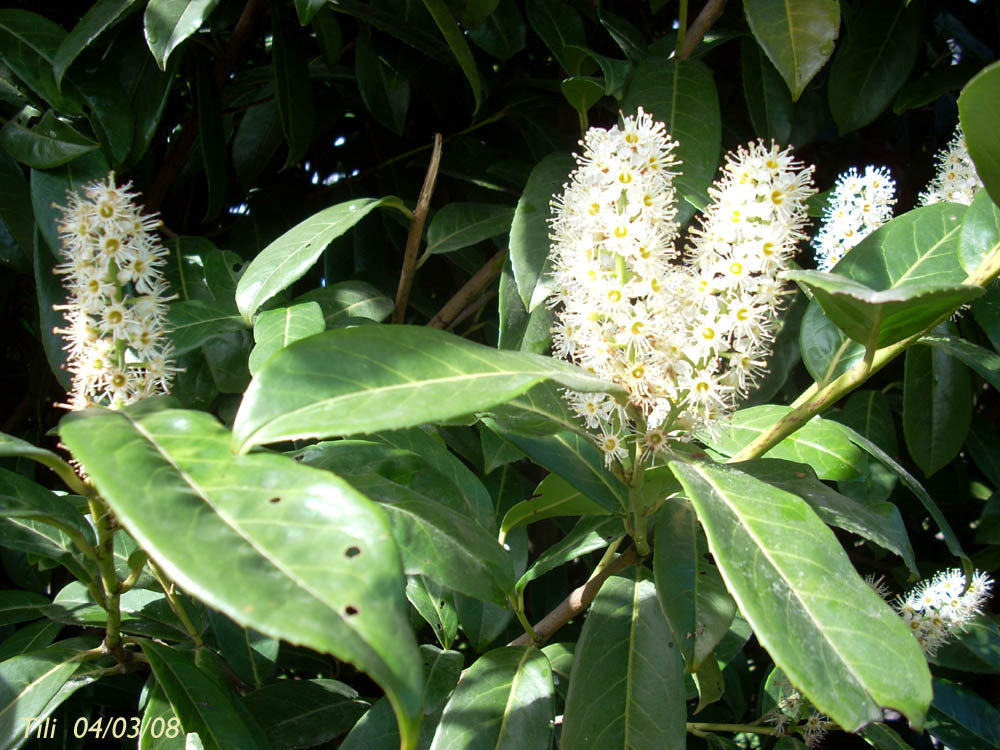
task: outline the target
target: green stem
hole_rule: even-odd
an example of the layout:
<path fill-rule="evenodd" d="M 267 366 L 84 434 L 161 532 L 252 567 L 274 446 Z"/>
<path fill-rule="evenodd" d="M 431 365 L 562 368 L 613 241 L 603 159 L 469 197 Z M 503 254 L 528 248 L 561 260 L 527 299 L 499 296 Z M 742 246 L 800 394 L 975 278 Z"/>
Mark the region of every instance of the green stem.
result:
<path fill-rule="evenodd" d="M 779 736 L 785 733 L 781 730 L 773 727 L 762 727 L 749 724 L 732 724 L 700 722 L 688 722 L 686 725 L 687 731 L 700 736 L 705 732 L 720 731 L 738 733 L 745 732 L 773 736 Z"/>
<path fill-rule="evenodd" d="M 148 560 L 148 555 L 140 551 L 138 551 L 131 556 L 129 560 L 134 560 L 130 565 L 130 572 L 128 577 L 121 583 L 120 590 L 123 593 L 130 590 L 135 586 Z"/>
<path fill-rule="evenodd" d="M 114 564 L 114 528 L 111 522 L 111 511 L 103 500 L 96 496 L 90 496 L 88 500 L 89 509 L 97 531 L 97 546 L 94 551 L 103 590 L 103 604 L 107 617 L 104 646 L 121 664 L 128 660 L 128 656 L 122 648 L 120 598 L 120 582 Z"/>
<path fill-rule="evenodd" d="M 679 0 L 679 23 L 676 42 L 675 53 L 677 60 L 683 59 L 682 57 L 687 29 L 687 17 L 688 5 L 687 0 Z"/>
<path fill-rule="evenodd" d="M 538 645 L 543 641 L 534 629 L 530 622 L 526 617 L 523 606 L 523 597 L 508 596 L 508 601 L 523 629 L 533 644 Z"/>
<path fill-rule="evenodd" d="M 632 520 L 630 533 L 635 543 L 636 553 L 640 559 L 648 556 L 650 550 L 647 525 L 650 509 L 646 507 L 642 492 L 646 463 L 642 456 L 642 447 L 637 437 L 634 443 L 634 455 L 629 486 L 629 492 Z M 644 422 L 639 422 L 636 426 L 644 428 Z"/>
<path fill-rule="evenodd" d="M 177 596 L 174 585 L 154 561 L 150 558 L 149 562 L 152 573 L 159 583 L 165 594 L 170 607 L 192 639 L 198 648 L 204 645 L 199 632 L 194 626 L 187 613 L 182 603 Z"/>

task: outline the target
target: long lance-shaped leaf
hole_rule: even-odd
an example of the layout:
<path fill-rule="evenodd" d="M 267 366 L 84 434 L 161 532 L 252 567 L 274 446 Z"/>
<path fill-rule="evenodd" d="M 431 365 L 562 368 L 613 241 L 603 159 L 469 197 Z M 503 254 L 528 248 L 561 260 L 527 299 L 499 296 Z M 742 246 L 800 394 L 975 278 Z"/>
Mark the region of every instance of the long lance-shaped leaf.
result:
<path fill-rule="evenodd" d="M 127 411 L 90 410 L 69 414 L 60 424 L 60 437 L 78 459 L 131 534 L 182 588 L 246 627 L 350 661 L 373 677 L 388 693 L 407 744 L 416 738 L 423 685 L 420 658 L 407 618 L 402 568 L 387 522 L 376 506 L 330 472 L 303 466 L 290 457 L 273 454 L 234 456 L 230 451 L 230 434 L 207 413 L 179 410 L 152 411 L 147 406 Z"/>
<path fill-rule="evenodd" d="M 859 577 L 833 533 L 802 499 L 727 466 L 672 461 L 671 466 L 698 513 L 714 557 L 728 587 L 761 643 L 792 682 L 820 709 L 849 732 L 882 718 L 882 707 L 891 707 L 905 714 L 913 727 L 921 727 L 931 699 L 930 675 L 921 647 L 898 615 Z"/>
<path fill-rule="evenodd" d="M 291 439 L 329 437 L 403 428 L 457 417 L 484 410 L 518 396 L 542 380 L 554 380 L 567 387 L 582 391 L 612 390 L 616 388 L 571 365 L 541 355 L 496 350 L 438 330 L 420 327 L 374 325 L 329 331 L 296 342 L 278 352 L 263 365 L 246 392 L 234 424 L 234 447 L 242 453 L 259 444 Z"/>

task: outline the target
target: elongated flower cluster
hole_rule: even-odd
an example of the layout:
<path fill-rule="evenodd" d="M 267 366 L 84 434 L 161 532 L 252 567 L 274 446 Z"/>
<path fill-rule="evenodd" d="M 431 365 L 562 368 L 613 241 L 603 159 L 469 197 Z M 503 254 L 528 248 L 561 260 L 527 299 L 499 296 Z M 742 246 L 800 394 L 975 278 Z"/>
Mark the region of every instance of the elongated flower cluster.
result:
<path fill-rule="evenodd" d="M 891 218 L 895 201 L 895 184 L 888 169 L 883 167 L 867 166 L 861 176 L 855 167 L 839 175 L 832 191 L 824 213 L 822 225 L 813 242 L 818 271 L 830 271 L 846 253 L 872 232 Z"/>
<path fill-rule="evenodd" d="M 968 152 L 962 128 L 959 123 L 949 144 L 936 155 L 938 166 L 935 176 L 919 196 L 919 205 L 927 205 L 940 202 L 951 202 L 970 205 L 975 195 L 983 186 Z"/>
<path fill-rule="evenodd" d="M 154 215 L 143 215 L 128 184 L 117 187 L 113 173 L 106 180 L 93 182 L 83 187 L 83 197 L 70 191 L 59 228 L 65 261 L 55 267 L 68 292 L 68 303 L 57 308 L 65 311 L 68 327 L 55 330 L 67 339 L 68 370 L 74 375 L 69 407 L 76 410 L 96 403 L 116 408 L 155 394 L 167 393 L 176 369 L 171 362 L 172 345 L 164 329 L 169 298 L 161 270 L 167 253 L 153 231 L 161 224 Z"/>
<path fill-rule="evenodd" d="M 554 353 L 624 387 L 630 402 L 624 407 L 601 395 L 568 392 L 567 399 L 589 427 L 600 432 L 599 443 L 608 462 L 624 457 L 628 444 L 637 438 L 648 453 L 663 447 L 668 438 L 685 438 L 700 427 L 709 426 L 730 410 L 763 370 L 783 291 L 775 275 L 785 267 L 806 220 L 805 201 L 811 193 L 811 168 L 805 170 L 786 151 L 756 143 L 729 155 L 721 178 L 710 191 L 713 200 L 699 229 L 692 231 L 687 264 L 678 264 L 674 245 L 678 234 L 673 180 L 677 163 L 672 153 L 676 146 L 659 123 L 642 111 L 610 130 L 590 128 L 582 143 L 584 151 L 561 196 L 553 199 L 554 217 L 551 222 L 554 295 L 548 303 L 559 312 L 553 330 Z"/>
<path fill-rule="evenodd" d="M 931 579 L 920 583 L 895 603 L 897 611 L 910 628 L 928 656 L 934 656 L 940 648 L 955 632 L 960 630 L 979 613 L 990 594 L 992 581 L 986 573 L 976 572 L 964 593 L 966 578 L 960 569 L 950 569 L 938 573 Z"/>
<path fill-rule="evenodd" d="M 801 733 L 803 740 L 808 748 L 818 747 L 827 733 L 830 723 L 828 717 L 816 710 L 809 700 L 788 681 L 783 674 L 773 681 L 773 687 L 777 690 L 776 705 L 763 718 L 774 726 L 775 730 L 788 734 L 792 728 Z"/>

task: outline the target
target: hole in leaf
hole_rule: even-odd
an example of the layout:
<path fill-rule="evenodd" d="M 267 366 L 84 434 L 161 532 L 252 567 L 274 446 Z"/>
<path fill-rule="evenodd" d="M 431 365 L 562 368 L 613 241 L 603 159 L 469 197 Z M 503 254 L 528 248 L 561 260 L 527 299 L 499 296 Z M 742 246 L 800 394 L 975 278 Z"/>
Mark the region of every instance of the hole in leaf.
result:
<path fill-rule="evenodd" d="M 345 609 L 345 614 L 349 616 L 353 616 L 359 614 L 359 609 L 352 605 L 348 605 Z"/>
<path fill-rule="evenodd" d="M 361 552 L 360 548 L 352 545 L 353 546 L 348 547 L 344 554 L 348 558 L 352 558 L 362 553 Z"/>
<path fill-rule="evenodd" d="M 282 500 L 280 496 L 276 496 L 269 499 L 268 502 L 273 504 L 278 503 Z"/>

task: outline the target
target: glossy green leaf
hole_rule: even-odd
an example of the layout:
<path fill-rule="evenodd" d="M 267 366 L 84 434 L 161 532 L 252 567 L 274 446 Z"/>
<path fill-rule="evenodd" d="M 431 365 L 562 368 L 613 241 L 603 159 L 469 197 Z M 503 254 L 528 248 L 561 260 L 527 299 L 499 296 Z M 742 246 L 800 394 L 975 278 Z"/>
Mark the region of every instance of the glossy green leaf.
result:
<path fill-rule="evenodd" d="M 328 679 L 301 679 L 276 681 L 241 698 L 263 729 L 269 747 L 278 750 L 312 747 L 329 741 L 347 732 L 368 707 L 355 690 L 344 683 Z"/>
<path fill-rule="evenodd" d="M 365 106 L 380 123 L 398 135 L 402 135 L 410 102 L 410 85 L 406 75 L 390 66 L 388 62 L 379 55 L 373 47 L 369 33 L 363 31 L 355 38 L 355 74 L 360 94 Z"/>
<path fill-rule="evenodd" d="M 229 434 L 207 413 L 172 410 L 134 413 L 97 410 L 71 413 L 60 423 L 60 434 L 129 531 L 179 585 L 246 627 L 353 662 L 379 682 L 391 698 L 405 737 L 413 736 L 419 709 L 421 682 L 418 659 L 405 614 L 402 570 L 383 514 L 367 500 L 331 474 L 302 466 L 289 457 L 270 454 L 235 457 L 229 450 Z"/>
<path fill-rule="evenodd" d="M 205 301 L 195 299 L 171 303 L 168 315 L 169 336 L 173 339 L 175 356 L 198 348 L 204 343 L 229 332 L 245 330 L 248 326 L 231 303 Z"/>
<path fill-rule="evenodd" d="M 442 648 L 449 649 L 457 636 L 458 626 L 458 616 L 452 593 L 425 576 L 419 575 L 407 576 L 406 596 L 409 601 L 421 616 L 431 627 Z"/>
<path fill-rule="evenodd" d="M 144 156 L 159 128 L 173 84 L 179 78 L 176 74 L 181 56 L 171 56 L 165 71 L 160 69 L 143 40 L 136 39 L 129 49 L 129 57 L 125 59 L 129 66 L 128 75 L 122 78 L 123 85 L 130 102 L 135 121 L 134 137 L 127 164 L 133 164 Z"/>
<path fill-rule="evenodd" d="M 481 101 L 481 84 L 478 69 L 463 32 L 451 12 L 447 3 L 443 0 L 423 0 L 424 7 L 427 9 L 445 40 L 463 72 L 472 90 L 475 101 L 473 113 L 478 111 Z"/>
<path fill-rule="evenodd" d="M 502 431 L 530 436 L 543 436 L 567 430 L 573 430 L 586 434 L 579 419 L 571 409 L 555 384 L 551 382 L 544 382 L 530 389 L 525 393 L 505 403 L 491 408 L 485 414 L 493 419 Z"/>
<path fill-rule="evenodd" d="M 188 632 L 174 613 L 161 590 L 133 588 L 120 596 L 121 630 L 126 633 L 173 641 L 189 637 Z M 107 611 L 96 602 L 87 586 L 79 581 L 72 581 L 59 591 L 45 613 L 47 617 L 61 623 L 80 627 L 105 628 L 107 621 Z M 196 615 L 198 603 L 180 594 L 179 599 L 185 608 L 194 608 L 189 613 L 195 623 L 200 620 Z"/>
<path fill-rule="evenodd" d="M 239 185 L 246 191 L 255 185 L 257 179 L 277 151 L 284 138 L 276 102 L 273 98 L 250 106 L 240 119 L 233 136 L 232 151 L 232 164 Z"/>
<path fill-rule="evenodd" d="M 0 518 L 0 546 L 39 556 L 65 567 L 79 580 L 88 582 L 96 579 L 97 575 L 93 562 L 80 551 L 74 540 L 84 538 L 83 532 L 63 520 L 65 515 L 59 517 L 54 511 L 36 512 L 34 507 L 27 507 L 23 495 L 12 500 L 9 496 L 0 499 L 0 505 L 4 510 L 4 517 Z M 77 527 L 84 524 L 81 516 L 75 519 Z"/>
<path fill-rule="evenodd" d="M 957 455 L 965 441 L 970 425 L 973 403 L 971 378 L 967 368 L 940 348 L 917 345 L 906 350 L 903 401 L 903 429 L 907 447 L 911 456 L 927 477 L 946 465 Z"/>
<path fill-rule="evenodd" d="M 869 725 L 861 730 L 859 734 L 872 746 L 879 750 L 912 750 L 912 746 L 908 743 L 904 742 L 895 731 L 884 724 L 880 723 L 875 723 Z"/>
<path fill-rule="evenodd" d="M 381 505 L 387 515 L 403 561 L 403 570 L 409 575 L 425 575 L 450 588 L 474 597 L 502 604 L 513 590 L 513 570 L 509 556 L 498 543 L 494 534 L 476 522 L 463 497 L 414 453 L 373 442 L 340 440 L 321 444 L 300 454 L 304 464 L 328 469 L 351 484 L 357 490 Z"/>
<path fill-rule="evenodd" d="M 858 343 L 881 348 L 893 344 L 929 327 L 937 320 L 983 294 L 985 290 L 978 286 L 915 281 L 901 284 L 879 292 L 863 284 L 840 274 L 808 270 L 786 271 L 784 277 L 808 285 L 828 317 Z"/>
<path fill-rule="evenodd" d="M 887 452 L 898 455 L 899 451 L 895 419 L 887 398 L 878 390 L 863 390 L 852 393 L 843 408 L 832 416 L 834 420 L 850 427 L 860 434 L 884 447 Z M 898 478 L 888 468 L 866 456 L 861 463 L 865 468 L 856 480 L 841 481 L 838 486 L 840 492 L 867 505 L 883 502 L 890 496 Z"/>
<path fill-rule="evenodd" d="M 0 506 L 8 518 L 18 517 L 47 522 L 65 531 L 84 545 L 92 545 L 96 542 L 92 528 L 75 507 L 66 497 L 61 497 L 21 475 L 0 467 Z"/>
<path fill-rule="evenodd" d="M 826 316 L 818 300 L 811 300 L 806 307 L 799 334 L 802 360 L 810 374 L 818 383 L 824 384 L 830 382 L 848 370 L 864 357 L 864 347 L 851 339 Z"/>
<path fill-rule="evenodd" d="M 299 21 L 301 25 L 306 25 L 310 23 L 315 15 L 326 5 L 327 0 L 295 0 L 294 4 Z"/>
<path fill-rule="evenodd" d="M 150 0 L 144 13 L 144 35 L 150 51 L 160 70 L 166 70 L 168 60 L 176 48 L 199 29 L 218 3 L 218 0 Z"/>
<path fill-rule="evenodd" d="M 919 575 L 914 554 L 901 515 L 894 504 L 886 502 L 864 505 L 836 492 L 817 478 L 811 467 L 803 464 L 775 459 L 758 459 L 753 461 L 733 465 L 739 470 L 773 486 L 800 497 L 805 500 L 825 523 L 848 531 L 870 541 L 902 558 L 910 572 L 915 576 Z"/>
<path fill-rule="evenodd" d="M 934 680 L 934 700 L 927 718 L 927 732 L 937 740 L 951 747 L 987 750 L 1000 747 L 1000 709 L 970 690 L 943 680 Z"/>
<path fill-rule="evenodd" d="M 216 217 L 223 208 L 228 184 L 228 159 L 225 130 L 223 119 L 221 95 L 212 70 L 208 65 L 199 65 L 195 75 L 195 90 L 197 105 L 198 136 L 202 163 L 208 187 L 208 195 L 202 221 L 207 221 Z"/>
<path fill-rule="evenodd" d="M 612 576 L 607 580 L 594 600 L 577 644 L 566 702 L 561 741 L 563 747 L 609 750 L 613 748 L 658 749 L 684 746 L 686 731 L 685 689 L 683 683 L 683 661 L 657 600 L 655 587 L 640 567 L 634 567 L 627 574 Z"/>
<path fill-rule="evenodd" d="M 295 303 L 315 302 L 319 304 L 324 316 L 326 329 L 338 328 L 351 319 L 365 318 L 378 322 L 385 320 L 394 308 L 394 301 L 365 281 L 345 281 L 314 289 L 294 299 Z"/>
<path fill-rule="evenodd" d="M 141 644 L 157 682 L 162 688 L 185 732 L 198 734 L 205 750 L 223 750 L 237 744 L 242 748 L 261 750 L 267 747 L 263 740 L 263 733 L 245 710 L 241 711 L 235 692 L 217 683 L 211 675 L 199 669 L 191 655 L 151 641 L 142 641 Z"/>
<path fill-rule="evenodd" d="M 221 655 L 232 670 L 249 685 L 260 688 L 265 680 L 274 672 L 280 644 L 278 640 L 248 628 L 242 627 L 223 614 L 209 609 L 207 615 Z"/>
<path fill-rule="evenodd" d="M 9 155 L 0 152 L 0 179 L 6 187 L 0 194 L 0 221 L 16 244 L 18 252 L 5 253 L 4 262 L 19 270 L 31 271 L 34 242 L 34 219 L 29 187 L 21 168 Z"/>
<path fill-rule="evenodd" d="M 457 202 L 448 204 L 435 214 L 427 229 L 426 252 L 432 254 L 448 253 L 509 232 L 514 211 L 510 206 L 488 203 Z"/>
<path fill-rule="evenodd" d="M 794 100 L 798 99 L 809 82 L 824 65 L 834 51 L 834 43 L 838 36 L 840 23 L 840 7 L 837 0 L 801 0 L 792 4 L 781 0 L 747 0 L 744 7 L 750 28 L 757 41 L 786 82 Z"/>
<path fill-rule="evenodd" d="M 852 21 L 845 39 L 838 46 L 831 64 L 828 88 L 830 109 L 842 135 L 869 124 L 885 111 L 909 75 L 921 45 L 921 7 L 902 0 L 888 0 L 864 6 Z"/>
<path fill-rule="evenodd" d="M 960 121 L 970 156 L 987 191 L 995 203 L 1000 204 L 1000 145 L 996 140 L 993 125 L 1000 116 L 1000 63 L 993 63 L 982 70 L 964 87 L 958 101 Z"/>
<path fill-rule="evenodd" d="M 608 510 L 584 495 L 563 478 L 556 474 L 550 474 L 538 486 L 530 499 L 517 503 L 506 512 L 501 523 L 500 530 L 502 536 L 506 536 L 512 529 L 552 517 L 592 515 L 608 515 Z"/>
<path fill-rule="evenodd" d="M 240 313 L 249 324 L 262 304 L 300 278 L 313 266 L 329 243 L 346 232 L 374 209 L 380 206 L 403 207 L 398 198 L 388 197 L 379 199 L 356 199 L 329 207 L 304 220 L 272 242 L 253 259 L 243 273 L 237 286 L 236 299 Z"/>
<path fill-rule="evenodd" d="M 695 673 L 709 662 L 714 663 L 713 650 L 728 631 L 736 612 L 736 605 L 726 589 L 717 568 L 706 560 L 704 543 L 693 506 L 682 498 L 667 499 L 656 522 L 653 570 L 658 600 L 689 671 Z"/>
<path fill-rule="evenodd" d="M 698 513 L 714 557 L 728 587 L 759 640 L 777 664 L 817 707 L 850 732 L 882 717 L 882 706 L 890 706 L 905 714 L 913 726 L 920 727 L 930 701 L 930 677 L 921 648 L 897 614 L 860 578 L 834 535 L 803 500 L 730 467 L 705 463 L 691 464 L 674 461 L 670 463 Z M 893 670 L 885 669 L 886 658 L 891 658 Z"/>
<path fill-rule="evenodd" d="M 491 420 L 486 420 L 487 426 L 497 431 L 538 464 L 561 477 L 582 493 L 584 497 L 611 513 L 618 513 L 629 506 L 627 487 L 606 469 L 602 454 L 590 437 L 567 431 L 548 436 L 534 437 L 504 431 Z"/>
<path fill-rule="evenodd" d="M 983 260 L 1000 250 L 1000 209 L 987 192 L 979 191 L 966 212 L 961 226 L 959 245 L 959 259 L 963 269 L 971 275 Z"/>
<path fill-rule="evenodd" d="M 633 114 L 640 105 L 657 120 L 665 122 L 668 134 L 679 143 L 673 153 L 682 163 L 676 168 L 682 173 L 673 180 L 679 195 L 704 196 L 716 173 L 719 161 L 722 128 L 718 94 L 710 69 L 702 62 L 693 60 L 677 61 L 662 55 L 651 54 L 636 66 L 622 102 L 623 113 Z M 676 221 L 683 225 L 694 215 L 695 207 L 688 201 L 679 201 Z"/>
<path fill-rule="evenodd" d="M 267 359 L 277 351 L 300 339 L 322 332 L 326 326 L 322 311 L 317 302 L 308 302 L 265 311 L 258 315 L 254 322 L 254 337 L 256 345 L 250 354 L 248 364 L 251 375 L 255 374 Z"/>
<path fill-rule="evenodd" d="M 544 158 L 533 168 L 516 207 L 510 230 L 510 256 L 515 280 L 524 306 L 530 312 L 543 303 L 552 290 L 550 278 L 549 238 L 550 200 L 560 191 L 575 163 L 572 157 L 564 153 L 553 153 Z"/>
<path fill-rule="evenodd" d="M 203 747 L 197 734 L 187 735 L 180 727 L 180 722 L 175 713 L 161 686 L 151 678 L 151 688 L 143 711 L 139 729 L 138 750 L 193 750 L 199 747 Z M 171 737 L 166 737 L 166 729 L 172 726 L 179 730 Z M 187 747 L 190 735 L 191 748 Z"/>
<path fill-rule="evenodd" d="M 484 474 L 488 475 L 498 468 L 504 467 L 524 457 L 523 453 L 515 446 L 481 423 L 479 427 L 483 460 Z"/>
<path fill-rule="evenodd" d="M 6 66 L 51 107 L 65 114 L 82 114 L 82 106 L 76 94 L 68 89 L 61 93 L 54 77 L 53 65 L 56 55 L 68 33 L 48 17 L 24 10 L 6 8 L 0 10 L 0 53 Z"/>
<path fill-rule="evenodd" d="M 11 589 L 0 591 L 0 625 L 8 625 L 37 619 L 43 616 L 42 610 L 50 604 L 49 599 L 41 594 L 22 590 Z"/>
<path fill-rule="evenodd" d="M 579 520 L 572 530 L 559 541 L 547 549 L 540 555 L 517 581 L 516 590 L 520 594 L 531 581 L 560 566 L 585 554 L 607 547 L 611 541 L 622 537 L 625 534 L 621 518 L 614 516 L 585 516 Z"/>
<path fill-rule="evenodd" d="M 935 664 L 952 670 L 991 674 L 1000 674 L 1000 627 L 990 616 L 981 614 L 963 625 L 961 631 L 952 633 L 953 639 L 940 648 L 932 659 Z"/>
<path fill-rule="evenodd" d="M 893 103 L 893 112 L 898 115 L 908 110 L 920 108 L 932 103 L 947 93 L 961 89 L 981 67 L 977 62 L 964 61 L 956 65 L 940 65 L 932 69 L 922 76 L 911 80 L 900 89 Z"/>
<path fill-rule="evenodd" d="M 306 154 L 313 140 L 315 129 L 315 116 L 314 96 L 310 79 L 306 39 L 289 17 L 279 10 L 279 6 L 272 4 L 271 11 L 273 40 L 272 59 L 276 103 L 283 133 L 289 148 L 284 167 L 289 167 L 300 162 Z"/>
<path fill-rule="evenodd" d="M 446 705 L 431 746 L 432 750 L 461 747 L 470 750 L 547 750 L 551 744 L 554 697 L 551 668 L 548 659 L 533 646 L 494 649 L 481 656 L 465 671 L 460 682 Z"/>
<path fill-rule="evenodd" d="M 98 148 L 98 143 L 81 134 L 68 124 L 58 119 L 50 109 L 33 127 L 28 128 L 15 119 L 9 120 L 0 132 L 0 146 L 19 162 L 35 169 L 48 169 L 65 164 L 80 156 Z"/>
<path fill-rule="evenodd" d="M 815 416 L 801 428 L 766 453 L 766 457 L 783 459 L 811 465 L 821 479 L 835 479 L 840 480 L 857 478 L 862 470 L 862 453 L 851 441 L 842 425 Z M 713 435 L 699 435 L 711 448 L 727 456 L 733 455 L 767 429 L 792 409 L 779 405 L 763 405 L 737 411 L 725 427 Z"/>
<path fill-rule="evenodd" d="M 583 23 L 578 13 L 570 5 L 554 0 L 529 0 L 525 6 L 527 17 L 534 31 L 542 40 L 566 73 L 572 76 L 578 72 L 574 63 L 576 58 L 564 50 L 568 46 L 587 46 Z"/>
<path fill-rule="evenodd" d="M 960 361 L 976 372 L 995 388 L 1000 389 L 1000 356 L 986 348 L 978 346 L 958 336 L 935 333 L 919 339 L 919 343 L 928 345 L 943 352 Z"/>
<path fill-rule="evenodd" d="M 119 82 L 111 78 L 96 75 L 92 75 L 78 83 L 79 91 L 92 112 L 90 123 L 101 145 L 102 150 L 115 167 L 122 165 L 129 155 L 135 135 L 135 118 L 127 95 Z"/>
<path fill-rule="evenodd" d="M 744 94 L 748 110 L 756 135 L 767 140 L 773 140 L 780 144 L 788 143 L 791 134 L 794 105 L 788 88 L 761 48 L 752 37 L 746 37 L 741 42 L 740 64 Z"/>
<path fill-rule="evenodd" d="M 503 62 L 508 60 L 525 47 L 526 33 L 525 21 L 519 10 L 517 0 L 500 0 L 495 11 L 488 16 L 477 28 L 467 30 L 466 33 L 470 40 L 484 51 Z"/>
<path fill-rule="evenodd" d="M 602 81 L 591 77 L 579 76 L 575 76 L 562 80 L 560 88 L 566 101 L 577 111 L 581 123 L 586 122 L 586 114 L 605 94 L 605 87 Z"/>
<path fill-rule="evenodd" d="M 52 60 L 53 71 L 56 85 L 60 85 L 66 71 L 80 53 L 93 44 L 98 37 L 121 20 L 129 13 L 136 9 L 137 0 L 100 0 L 90 7 L 60 44 Z"/>
<path fill-rule="evenodd" d="M 0 457 L 22 457 L 30 459 L 50 468 L 63 480 L 67 487 L 79 494 L 85 494 L 86 490 L 72 466 L 58 455 L 48 450 L 41 448 L 21 439 L 4 433 L 0 433 Z"/>
<path fill-rule="evenodd" d="M 254 446 L 279 440 L 346 435 L 407 427 L 469 414 L 516 397 L 544 379 L 578 390 L 600 390 L 613 388 L 576 367 L 540 355 L 498 351 L 439 330 L 421 327 L 375 325 L 329 331 L 297 342 L 275 354 L 258 372 L 246 393 L 234 425 L 234 446 L 243 453 Z"/>
<path fill-rule="evenodd" d="M 43 649 L 50 645 L 64 627 L 59 623 L 43 620 L 25 625 L 19 628 L 11 635 L 0 642 L 0 663 L 15 656 Z"/>

